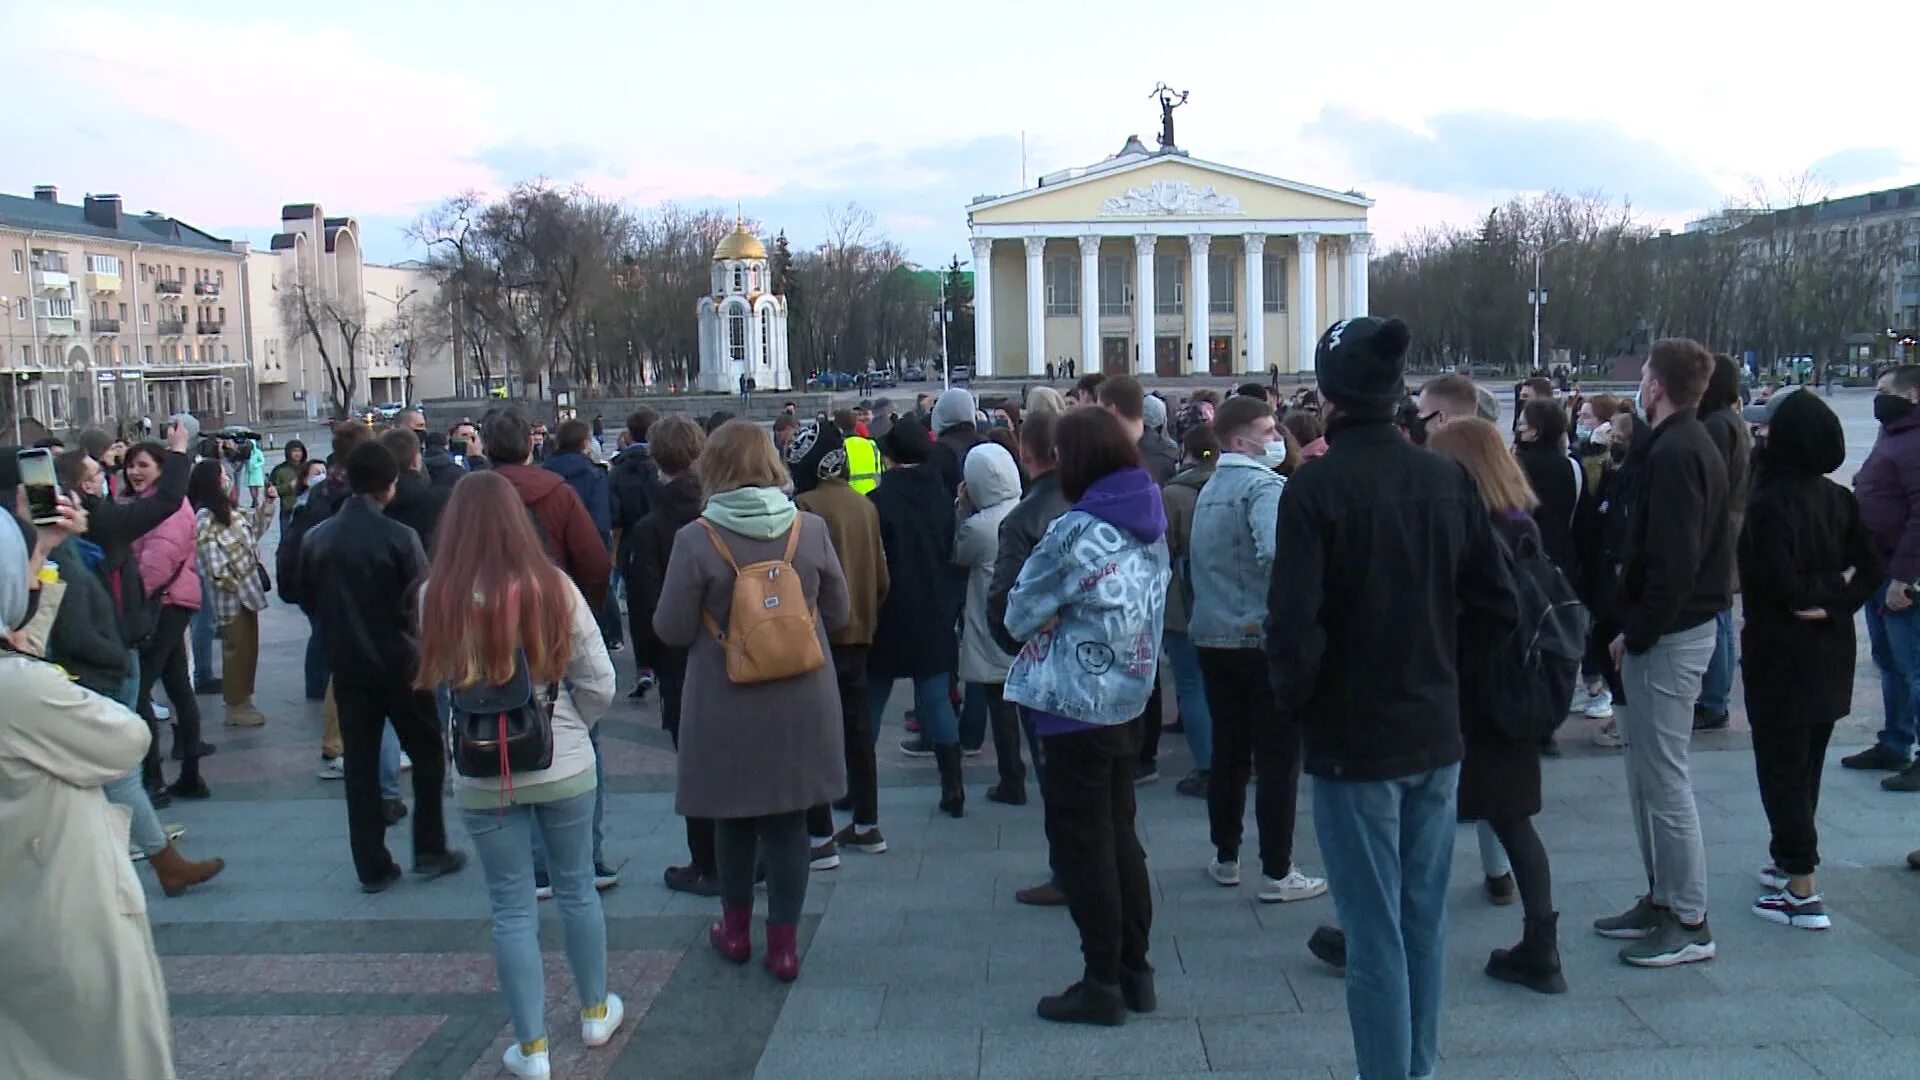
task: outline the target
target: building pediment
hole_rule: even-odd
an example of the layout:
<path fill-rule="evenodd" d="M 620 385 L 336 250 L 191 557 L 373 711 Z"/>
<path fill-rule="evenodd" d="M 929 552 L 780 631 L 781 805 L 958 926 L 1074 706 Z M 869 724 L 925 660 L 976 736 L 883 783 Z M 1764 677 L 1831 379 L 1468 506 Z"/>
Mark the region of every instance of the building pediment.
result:
<path fill-rule="evenodd" d="M 1094 169 L 1015 194 L 976 202 L 968 211 L 973 224 L 1001 224 L 1059 221 L 1157 221 L 1169 219 L 1254 220 L 1363 220 L 1372 202 L 1360 195 L 1329 190 L 1186 157 L 1155 156 L 1124 164 Z"/>

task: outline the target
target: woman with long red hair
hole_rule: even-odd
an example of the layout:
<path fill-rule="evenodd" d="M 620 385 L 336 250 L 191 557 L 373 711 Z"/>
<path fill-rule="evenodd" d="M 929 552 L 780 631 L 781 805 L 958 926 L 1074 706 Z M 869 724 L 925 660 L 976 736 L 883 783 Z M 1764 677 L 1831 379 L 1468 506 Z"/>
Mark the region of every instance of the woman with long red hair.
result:
<path fill-rule="evenodd" d="M 514 680 L 521 658 L 540 701 L 556 686 L 551 712 L 552 754 L 549 768 L 494 777 L 454 776 L 456 802 L 478 851 L 490 892 L 492 940 L 499 979 L 517 1038 L 505 1053 L 505 1066 L 517 1077 L 546 1077 L 550 1072 L 532 844 L 536 821 L 546 846 L 548 871 L 562 920 L 565 949 L 581 1001 L 582 1041 L 591 1048 L 606 1044 L 623 1019 L 622 1002 L 608 991 L 604 913 L 593 883 L 592 828 L 596 789 L 596 752 L 588 732 L 611 705 L 615 673 L 594 613 L 574 583 L 551 562 L 514 487 L 498 474 L 478 471 L 459 480 L 442 518 L 422 603 L 420 687 L 459 690 L 502 686 Z"/>

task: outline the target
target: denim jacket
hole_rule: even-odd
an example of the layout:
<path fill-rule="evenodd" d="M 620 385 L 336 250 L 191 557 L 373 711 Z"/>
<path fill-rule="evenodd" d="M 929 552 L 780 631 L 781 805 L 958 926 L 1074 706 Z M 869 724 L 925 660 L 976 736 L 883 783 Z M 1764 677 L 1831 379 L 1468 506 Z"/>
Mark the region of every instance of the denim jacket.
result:
<path fill-rule="evenodd" d="M 1009 596 L 1005 621 L 1007 632 L 1026 642 L 1009 669 L 1004 698 L 1034 709 L 1091 725 L 1109 726 L 1127 723 L 1143 711 L 1156 676 L 1170 570 L 1164 516 L 1155 485 L 1143 469 L 1123 470 L 1128 479 L 1115 485 L 1139 490 L 1103 493 L 1135 505 L 1142 498 L 1152 506 L 1130 505 L 1118 511 L 1098 505 L 1104 479 L 1074 508 L 1054 521 L 1025 563 Z M 1057 615 L 1059 623 L 1044 633 L 1039 628 Z"/>
<path fill-rule="evenodd" d="M 1225 453 L 1196 501 L 1188 549 L 1193 600 L 1187 630 L 1195 646 L 1211 648 L 1258 648 L 1264 645 L 1268 589 L 1273 569 L 1278 505 L 1286 480 L 1262 462 L 1243 454 Z"/>

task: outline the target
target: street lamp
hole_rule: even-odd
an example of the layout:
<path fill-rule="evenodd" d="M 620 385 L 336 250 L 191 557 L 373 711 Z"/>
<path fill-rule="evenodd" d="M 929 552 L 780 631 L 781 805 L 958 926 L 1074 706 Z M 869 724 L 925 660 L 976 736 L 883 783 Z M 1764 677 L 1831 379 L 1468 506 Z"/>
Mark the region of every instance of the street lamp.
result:
<path fill-rule="evenodd" d="M 397 332 L 404 332 L 408 341 L 411 341 L 411 327 L 403 322 L 401 314 L 406 302 L 419 293 L 419 288 L 408 289 L 403 295 L 396 288 L 396 296 L 390 297 L 368 290 L 368 295 L 392 304 L 395 310 L 394 323 Z M 414 389 L 409 365 L 403 396 L 410 399 L 402 403 L 410 406 L 415 403 L 411 400 Z M 398 348 L 397 340 L 394 347 Z"/>
<path fill-rule="evenodd" d="M 1541 274 L 1542 262 L 1546 254 L 1559 247 L 1572 242 L 1572 237 L 1557 242 L 1535 251 L 1533 261 L 1533 286 L 1529 293 L 1529 302 L 1532 307 L 1532 362 L 1530 373 L 1540 370 L 1540 308 L 1546 301 L 1546 294 L 1541 285 Z"/>
<path fill-rule="evenodd" d="M 957 253 L 949 265 L 939 276 L 940 304 L 941 354 L 943 381 L 943 389 L 951 389 L 951 374 L 947 342 L 947 325 L 951 320 L 951 313 L 948 309 L 945 285 L 947 275 L 969 265 L 968 261 L 958 260 Z"/>

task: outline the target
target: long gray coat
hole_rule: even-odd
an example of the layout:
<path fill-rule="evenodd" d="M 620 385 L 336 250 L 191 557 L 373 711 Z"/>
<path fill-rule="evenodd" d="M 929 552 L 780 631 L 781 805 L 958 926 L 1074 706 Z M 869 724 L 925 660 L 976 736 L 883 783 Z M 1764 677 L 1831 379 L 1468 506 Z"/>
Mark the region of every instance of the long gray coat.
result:
<path fill-rule="evenodd" d="M 702 607 L 726 630 L 735 577 L 698 520 L 677 531 L 652 626 L 664 645 L 689 648 L 679 735 L 676 811 L 686 817 L 740 818 L 796 811 L 839 798 L 847 791 L 840 701 L 833 663 L 792 680 L 737 686 L 726 675 L 724 653 L 701 619 Z M 803 531 L 793 560 L 809 602 L 816 606 L 821 655 L 830 657 L 828 634 L 849 619 L 849 592 L 825 522 L 813 513 L 799 512 L 794 523 Z M 737 565 L 781 558 L 787 536 L 762 541 L 719 528 Z"/>

